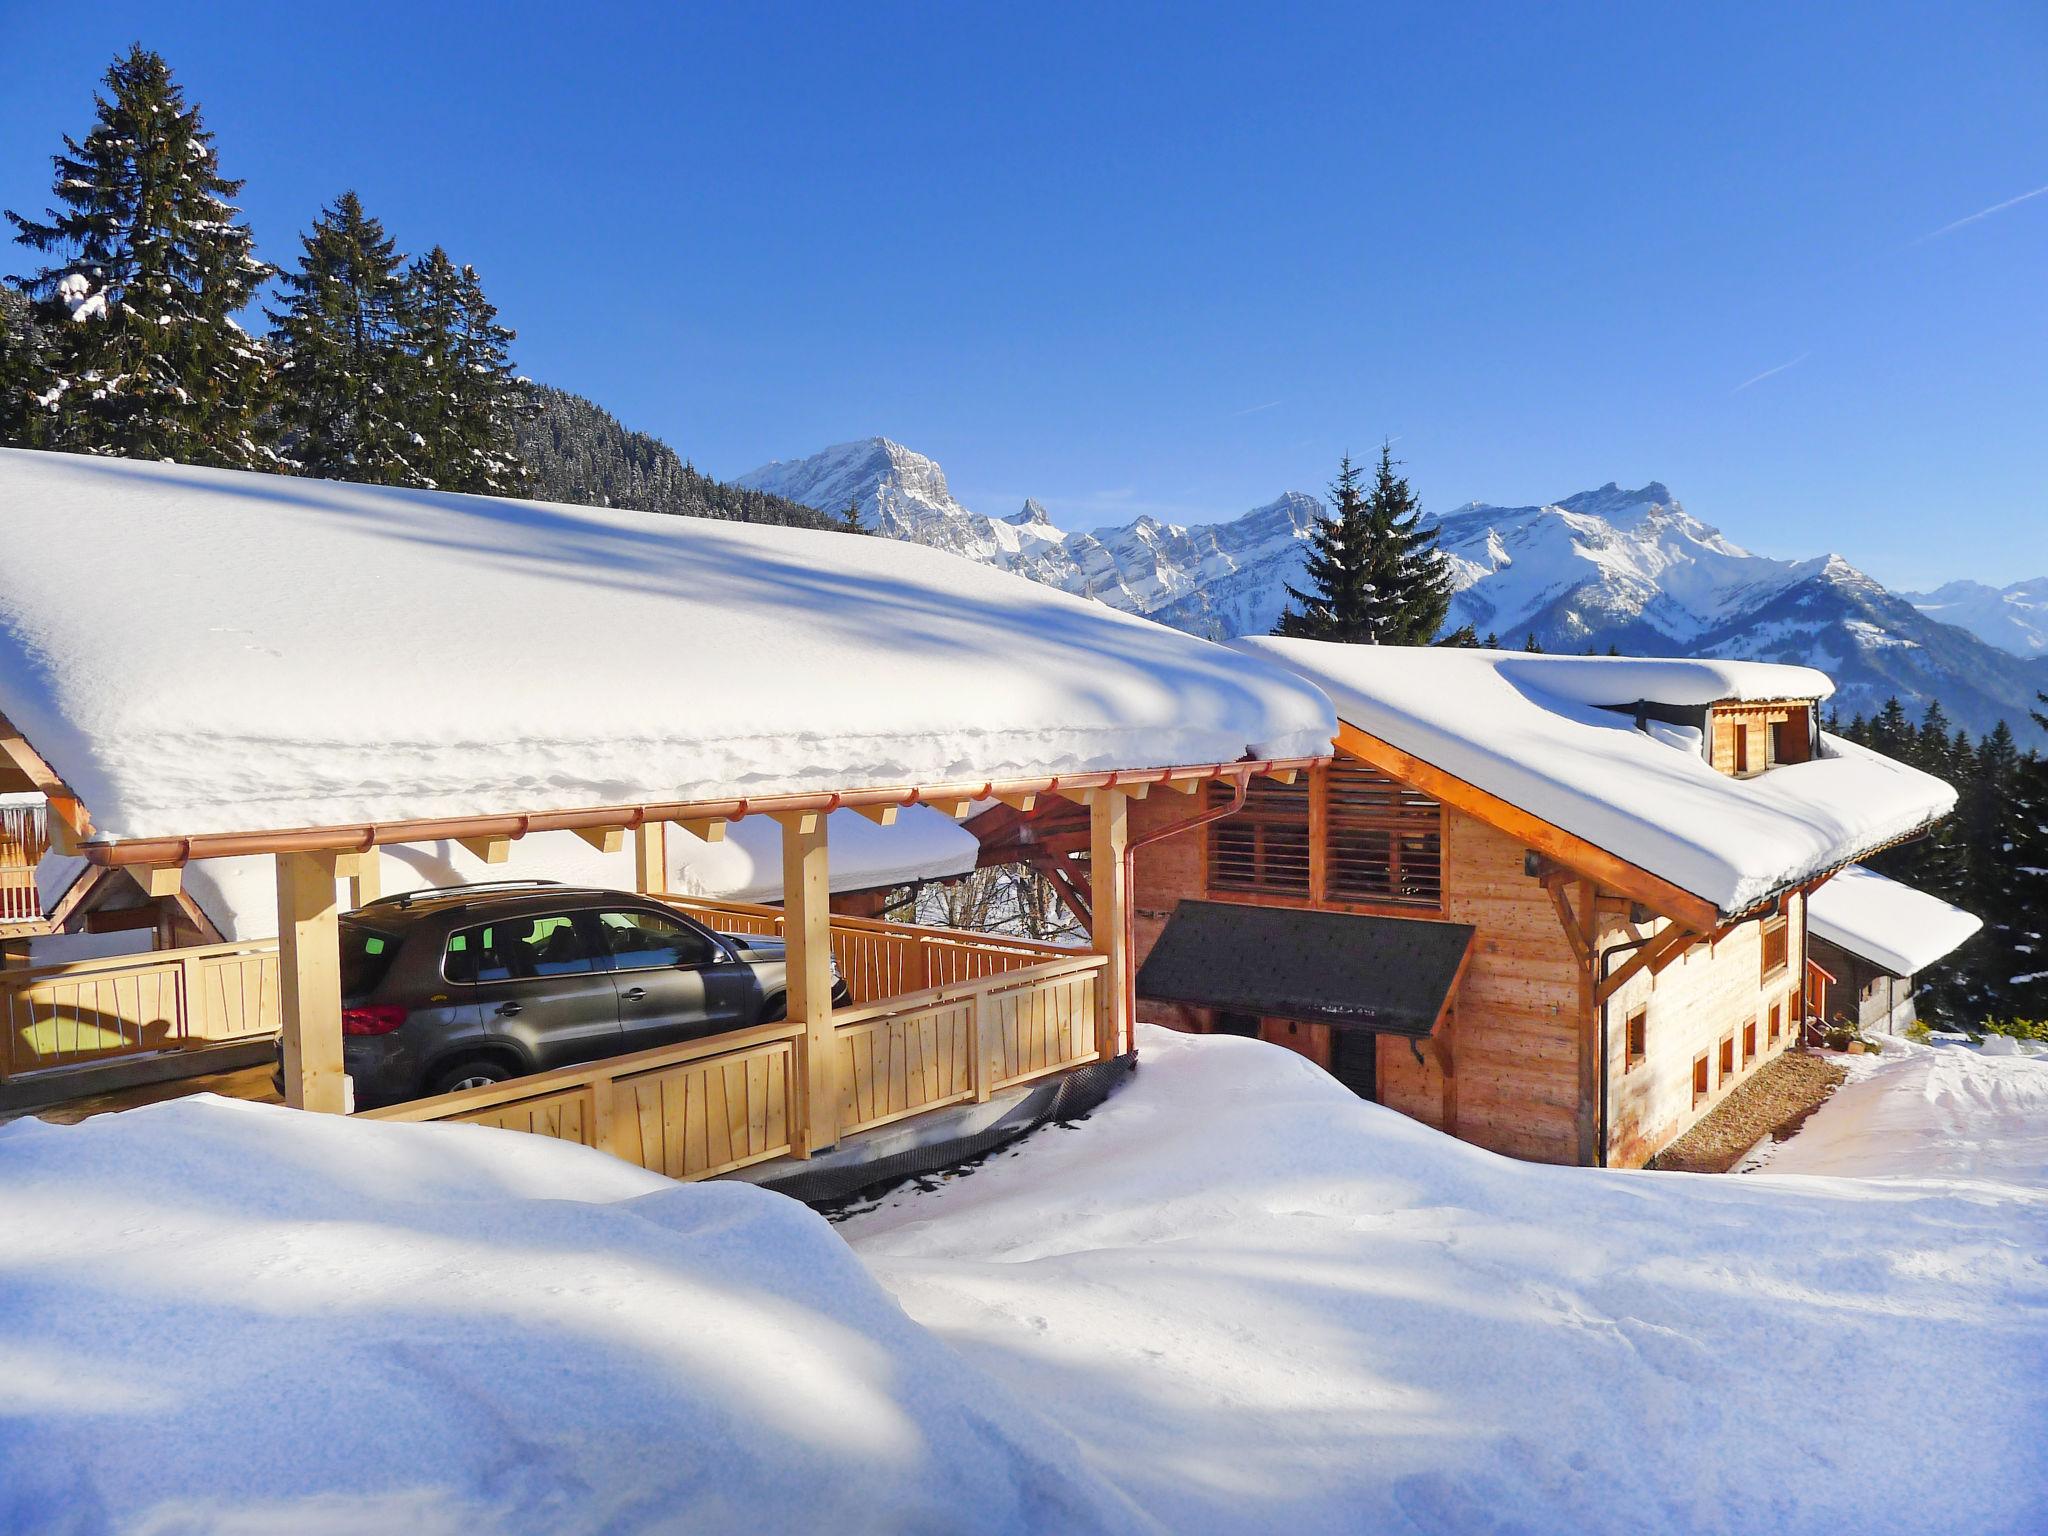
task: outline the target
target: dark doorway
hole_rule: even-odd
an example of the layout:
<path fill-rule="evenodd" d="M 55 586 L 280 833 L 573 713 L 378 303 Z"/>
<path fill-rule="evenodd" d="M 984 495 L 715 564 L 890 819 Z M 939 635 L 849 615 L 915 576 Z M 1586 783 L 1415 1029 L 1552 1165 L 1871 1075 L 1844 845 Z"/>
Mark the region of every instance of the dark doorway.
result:
<path fill-rule="evenodd" d="M 1370 1032 L 1348 1029 L 1335 1029 L 1330 1072 L 1341 1082 L 1361 1098 L 1377 1102 L 1376 1073 L 1377 1035 Z"/>

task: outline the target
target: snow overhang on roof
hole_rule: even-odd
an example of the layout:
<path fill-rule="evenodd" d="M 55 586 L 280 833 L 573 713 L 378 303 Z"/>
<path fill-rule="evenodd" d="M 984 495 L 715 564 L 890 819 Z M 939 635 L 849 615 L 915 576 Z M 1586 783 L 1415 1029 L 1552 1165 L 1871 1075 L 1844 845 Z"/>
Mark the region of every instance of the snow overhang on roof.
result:
<path fill-rule="evenodd" d="M 1943 900 L 1861 866 L 1851 866 L 1829 880 L 1810 896 L 1807 908 L 1809 932 L 1897 977 L 1909 977 L 1946 957 L 1982 928 L 1982 919 Z"/>
<path fill-rule="evenodd" d="M 100 840 L 129 840 L 996 780 L 1326 755 L 1336 723 L 1324 696 L 1285 671 L 1163 627 L 951 555 L 889 539 L 45 453 L 0 450 L 0 510 L 8 516 L 8 553 L 0 565 L 0 709 L 85 804 Z"/>
<path fill-rule="evenodd" d="M 623 890 L 633 889 L 636 872 L 632 847 L 606 854 L 572 832 L 538 832 L 512 842 L 502 863 L 488 864 L 475 853 L 451 841 L 386 846 L 382 851 L 381 890 L 384 895 L 491 880 L 538 879 Z M 981 845 L 967 828 L 934 808 L 915 806 L 901 810 L 894 826 L 882 827 L 853 811 L 832 812 L 828 819 L 830 889 L 837 894 L 953 877 L 973 870 Z M 778 901 L 782 898 L 780 827 L 772 818 L 752 817 L 729 824 L 722 842 L 707 842 L 673 825 L 666 830 L 667 890 L 678 895 L 748 902 Z M 209 859 L 190 866 L 184 877 L 188 892 L 226 937 L 240 941 L 274 937 L 276 930 L 275 869 L 269 856 Z"/>
<path fill-rule="evenodd" d="M 1808 668 L 1742 662 L 1565 657 L 1464 649 L 1352 646 L 1252 636 L 1234 643 L 1240 650 L 1288 665 L 1330 695 L 1343 721 L 1708 903 L 1729 918 L 1933 823 L 1954 808 L 1955 792 L 1944 782 L 1840 739 L 1822 735 L 1820 756 L 1741 780 L 1718 772 L 1702 757 L 1697 731 L 1650 720 L 1643 729 L 1617 708 L 1640 700 L 1691 707 L 1731 699 L 1818 699 L 1833 691 L 1825 675 Z"/>

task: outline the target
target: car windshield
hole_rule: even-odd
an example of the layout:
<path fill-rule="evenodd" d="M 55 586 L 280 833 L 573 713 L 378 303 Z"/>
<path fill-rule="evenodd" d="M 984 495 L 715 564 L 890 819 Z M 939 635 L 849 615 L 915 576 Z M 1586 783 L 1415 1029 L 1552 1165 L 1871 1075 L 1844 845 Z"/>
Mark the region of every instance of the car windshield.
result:
<path fill-rule="evenodd" d="M 398 948 L 397 936 L 345 920 L 340 926 L 341 989 L 345 997 L 363 996 L 373 991 L 383 982 Z"/>

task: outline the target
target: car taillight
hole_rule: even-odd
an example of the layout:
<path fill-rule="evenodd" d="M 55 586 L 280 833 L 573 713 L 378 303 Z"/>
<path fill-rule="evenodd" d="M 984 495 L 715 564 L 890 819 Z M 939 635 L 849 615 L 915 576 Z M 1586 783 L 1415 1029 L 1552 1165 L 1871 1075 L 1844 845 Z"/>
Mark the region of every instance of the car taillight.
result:
<path fill-rule="evenodd" d="M 404 1024 L 409 1014 L 404 1007 L 393 1005 L 371 1005 L 344 1009 L 342 1015 L 342 1033 L 349 1036 L 370 1036 L 388 1034 Z"/>

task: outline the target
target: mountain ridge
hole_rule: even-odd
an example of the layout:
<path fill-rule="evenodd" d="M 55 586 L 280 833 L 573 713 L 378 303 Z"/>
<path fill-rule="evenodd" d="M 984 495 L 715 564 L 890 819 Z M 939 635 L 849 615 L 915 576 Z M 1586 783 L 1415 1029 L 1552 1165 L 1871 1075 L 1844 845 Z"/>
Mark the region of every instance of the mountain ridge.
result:
<path fill-rule="evenodd" d="M 2048 656 L 2018 654 L 1887 589 L 1836 552 L 1790 561 L 1754 554 L 1688 512 L 1662 481 L 1631 488 L 1613 482 L 1552 501 L 1509 508 L 1473 502 L 1427 518 L 1436 525 L 1455 588 L 1447 629 L 1467 623 L 1513 647 L 1532 634 L 1546 650 L 1620 649 L 1635 654 L 1711 654 L 1821 665 L 1838 683 L 1833 705 L 1845 716 L 1872 713 L 1893 693 L 1916 712 L 1937 697 L 1952 720 L 1977 735 L 2004 719 L 2023 740 L 2048 741 L 2027 716 L 2036 689 L 2048 688 Z M 1287 584 L 1301 585 L 1308 534 L 1326 509 L 1318 498 L 1296 490 L 1230 519 L 1184 527 L 1144 516 L 1118 527 L 1069 533 L 1036 498 L 1003 519 L 974 512 L 954 498 L 937 461 L 885 437 L 844 442 L 801 459 L 779 460 L 737 478 L 734 485 L 834 511 L 854 499 L 880 533 L 953 551 L 1209 638 L 1269 631 L 1285 606 Z M 2048 638 L 2048 580 L 2043 580 L 2043 634 Z"/>

